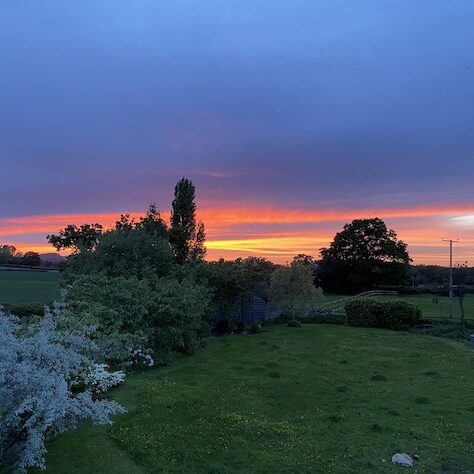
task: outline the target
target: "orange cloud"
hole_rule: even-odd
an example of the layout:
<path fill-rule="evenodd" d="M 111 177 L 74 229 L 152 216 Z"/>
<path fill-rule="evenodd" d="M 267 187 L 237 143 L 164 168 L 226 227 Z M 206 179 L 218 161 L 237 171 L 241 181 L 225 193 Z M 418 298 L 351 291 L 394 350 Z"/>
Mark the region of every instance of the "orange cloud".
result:
<path fill-rule="evenodd" d="M 206 223 L 208 258 L 233 258 L 254 255 L 264 256 L 278 262 L 286 262 L 299 253 L 307 253 L 316 256 L 320 248 L 328 245 L 336 232 L 346 223 L 355 218 L 378 216 L 386 220 L 389 226 L 396 229 L 399 236 L 409 244 L 410 252 L 416 263 L 446 263 L 446 245 L 440 240 L 444 236 L 460 237 L 462 242 L 456 249 L 456 261 L 470 261 L 474 264 L 474 240 L 471 236 L 471 225 L 474 206 L 469 204 L 450 205 L 344 210 L 330 210 L 284 209 L 272 207 L 209 207 L 200 210 L 199 217 Z M 53 251 L 45 241 L 46 234 L 55 232 L 70 223 L 76 224 L 98 222 L 106 226 L 112 226 L 120 213 L 101 213 L 97 214 L 66 214 L 4 218 L 0 218 L 0 234 L 2 240 L 15 245 L 22 250 L 31 249 L 42 252 Z M 144 213 L 132 212 L 131 216 L 137 218 Z M 164 212 L 163 217 L 168 220 L 170 212 Z"/>

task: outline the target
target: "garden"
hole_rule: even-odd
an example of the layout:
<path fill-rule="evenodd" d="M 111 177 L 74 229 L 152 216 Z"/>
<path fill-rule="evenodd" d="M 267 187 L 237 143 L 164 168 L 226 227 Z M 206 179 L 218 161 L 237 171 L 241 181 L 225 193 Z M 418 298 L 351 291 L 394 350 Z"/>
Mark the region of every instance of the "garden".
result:
<path fill-rule="evenodd" d="M 317 261 L 300 254 L 288 265 L 277 265 L 260 257 L 212 262 L 205 261 L 205 225 L 197 220 L 194 184 L 183 177 L 176 185 L 170 221 L 166 222 L 153 204 L 138 221 L 122 214 L 111 230 L 97 223 L 68 226 L 47 238 L 56 249 L 70 252 L 58 282 L 57 274 L 23 272 L 2 295 L 4 307 L 0 316 L 0 469 L 22 473 L 38 468 L 53 472 L 390 472 L 400 468 L 390 462 L 394 453 L 407 453 L 415 459 L 417 472 L 472 472 L 474 403 L 470 394 L 474 353 L 468 342 L 469 320 L 454 333 L 438 332 L 439 339 L 426 334 L 427 316 L 411 299 L 395 298 L 347 298 L 342 312 L 331 310 L 331 300 L 323 290 L 358 292 L 369 288 L 390 287 L 406 280 L 411 267 L 406 245 L 379 219 L 360 219 L 346 225 Z M 61 286 L 62 290 L 55 303 L 42 307 Z"/>

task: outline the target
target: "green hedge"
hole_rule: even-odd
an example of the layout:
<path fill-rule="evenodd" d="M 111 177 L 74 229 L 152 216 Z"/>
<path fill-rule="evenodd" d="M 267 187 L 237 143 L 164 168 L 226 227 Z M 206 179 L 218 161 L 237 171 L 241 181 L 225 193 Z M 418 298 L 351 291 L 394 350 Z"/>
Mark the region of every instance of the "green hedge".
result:
<path fill-rule="evenodd" d="M 378 301 L 367 298 L 361 298 L 350 301 L 345 305 L 346 315 L 346 324 L 353 326 L 364 327 L 385 328 L 395 330 L 400 330 L 407 329 L 417 324 L 421 317 L 421 312 L 418 307 L 405 301 Z"/>
<path fill-rule="evenodd" d="M 4 309 L 9 313 L 20 318 L 29 318 L 33 316 L 43 317 L 44 313 L 45 304 L 41 303 L 28 303 L 24 304 L 7 304 L 3 305 Z"/>

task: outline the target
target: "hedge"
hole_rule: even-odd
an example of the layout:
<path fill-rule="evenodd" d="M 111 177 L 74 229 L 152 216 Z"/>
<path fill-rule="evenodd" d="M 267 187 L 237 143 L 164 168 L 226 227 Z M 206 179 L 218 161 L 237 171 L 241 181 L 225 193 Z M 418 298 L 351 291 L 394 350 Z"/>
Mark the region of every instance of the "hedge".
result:
<path fill-rule="evenodd" d="M 361 298 L 350 301 L 345 305 L 346 315 L 346 324 L 351 326 L 364 327 L 385 328 L 395 330 L 400 330 L 407 329 L 417 324 L 421 317 L 421 312 L 418 307 L 405 301 L 378 301 L 367 298 Z"/>

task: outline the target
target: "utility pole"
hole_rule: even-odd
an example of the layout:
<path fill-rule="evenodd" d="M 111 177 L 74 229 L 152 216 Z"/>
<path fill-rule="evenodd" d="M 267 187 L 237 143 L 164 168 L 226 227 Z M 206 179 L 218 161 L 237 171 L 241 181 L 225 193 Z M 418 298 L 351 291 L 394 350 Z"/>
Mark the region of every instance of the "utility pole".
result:
<path fill-rule="evenodd" d="M 459 239 L 448 239 L 442 238 L 443 241 L 448 242 L 449 242 L 450 255 L 449 276 L 449 300 L 450 318 L 454 317 L 453 316 L 453 272 L 452 261 L 453 251 L 452 253 L 453 243 L 459 242 Z"/>

